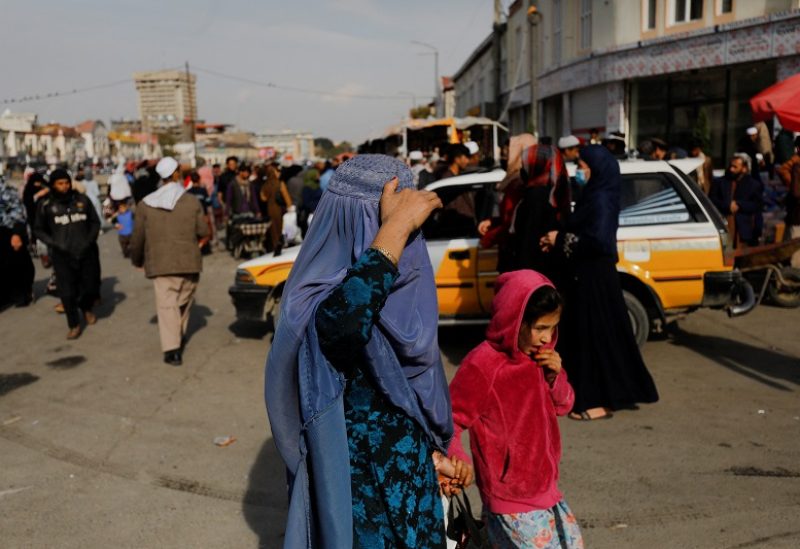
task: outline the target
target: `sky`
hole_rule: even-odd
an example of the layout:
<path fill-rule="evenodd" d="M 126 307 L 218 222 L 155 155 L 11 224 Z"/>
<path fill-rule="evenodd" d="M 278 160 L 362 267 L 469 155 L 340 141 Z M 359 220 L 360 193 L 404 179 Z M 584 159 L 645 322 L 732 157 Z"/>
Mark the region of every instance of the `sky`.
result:
<path fill-rule="evenodd" d="M 79 89 L 131 79 L 134 72 L 179 67 L 188 61 L 197 78 L 198 117 L 210 123 L 231 123 L 241 130 L 255 131 L 288 129 L 311 132 L 316 136 L 358 143 L 400 120 L 408 111 L 416 94 L 418 104 L 429 101 L 434 89 L 434 59 L 427 49 L 410 41 L 428 42 L 439 50 L 440 75 L 453 75 L 492 28 L 493 0 L 286 0 L 4 0 L 2 9 L 0 109 L 38 113 L 40 123 L 56 121 L 69 126 L 87 119 L 138 118 L 135 87 L 132 81 L 71 95 L 21 103 L 3 104 L 3 100 Z M 330 96 L 277 89 L 258 84 L 266 83 L 338 94 Z M 226 79 L 206 71 L 234 76 L 249 81 Z M 384 99 L 345 97 L 354 95 L 380 96 Z"/>

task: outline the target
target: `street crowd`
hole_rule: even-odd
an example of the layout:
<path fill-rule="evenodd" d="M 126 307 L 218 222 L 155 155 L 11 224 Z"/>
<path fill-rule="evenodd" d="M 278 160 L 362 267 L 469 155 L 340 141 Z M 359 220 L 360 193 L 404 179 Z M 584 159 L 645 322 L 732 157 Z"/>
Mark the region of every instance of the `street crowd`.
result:
<path fill-rule="evenodd" d="M 496 188 L 493 209 L 476 217 L 482 246 L 499 246 L 499 273 L 486 339 L 466 356 L 448 388 L 438 348 L 436 288 L 421 229 L 429 215 L 443 206 L 440 197 L 424 188 L 434 181 L 496 167 L 473 141 L 409 153 L 407 160 L 372 154 L 348 155 L 300 167 L 269 162 L 253 166 L 230 156 L 225 164 L 184 169 L 171 157 L 136 165 L 121 163 L 109 180 L 105 201 L 89 168 L 54 168 L 47 175 L 26 169 L 22 191 L 0 181 L 0 244 L 3 303 L 24 307 L 33 301 L 34 254 L 54 269 L 49 286 L 59 297 L 71 340 L 98 320 L 93 311 L 100 299 L 101 267 L 97 239 L 102 230 L 116 230 L 121 254 L 153 281 L 163 361 L 180 366 L 188 319 L 202 268 L 202 255 L 222 249 L 249 249 L 280 255 L 284 247 L 303 242 L 284 291 L 281 315 L 266 364 L 266 400 L 273 436 L 287 468 L 290 500 L 285 547 L 441 547 L 470 530 L 451 516 L 447 537 L 441 494 L 455 497 L 476 479 L 484 506 L 484 541 L 494 547 L 583 547 L 579 524 L 557 486 L 561 446 L 557 415 L 583 422 L 609 418 L 660 398 L 633 336 L 616 269 L 621 180 L 618 159 L 628 154 L 624 133 L 593 134 L 586 141 L 568 135 L 556 140 L 525 134 L 513 136 L 503 145 L 498 164 L 507 172 Z M 748 129 L 722 176 L 715 178 L 699 141 L 684 149 L 654 137 L 637 145 L 636 155 L 651 160 L 692 157 L 704 159 L 695 181 L 727 220 L 739 248 L 763 243 L 765 195 L 776 176 L 785 188 L 785 223 L 792 238 L 800 235 L 800 138 L 783 130 L 773 140 L 763 124 Z M 471 457 L 462 447 L 461 432 L 470 432 Z M 576 163 L 574 182 L 567 173 L 569 162 Z"/>

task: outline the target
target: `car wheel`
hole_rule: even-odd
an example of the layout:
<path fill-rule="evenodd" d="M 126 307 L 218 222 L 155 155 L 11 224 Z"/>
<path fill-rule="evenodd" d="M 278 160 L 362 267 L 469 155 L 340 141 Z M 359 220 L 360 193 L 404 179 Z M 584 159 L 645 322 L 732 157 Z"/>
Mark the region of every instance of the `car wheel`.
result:
<path fill-rule="evenodd" d="M 650 330 L 650 324 L 648 315 L 646 310 L 639 300 L 632 294 L 627 291 L 623 291 L 623 296 L 627 309 L 633 332 L 637 345 L 641 348 L 647 340 Z"/>
<path fill-rule="evenodd" d="M 781 307 L 790 308 L 797 308 L 800 304 L 800 288 L 796 288 L 782 287 L 777 277 L 773 276 L 767 288 L 767 294 L 771 303 Z M 781 272 L 784 279 L 790 282 L 800 284 L 800 269 L 789 267 L 782 267 Z"/>

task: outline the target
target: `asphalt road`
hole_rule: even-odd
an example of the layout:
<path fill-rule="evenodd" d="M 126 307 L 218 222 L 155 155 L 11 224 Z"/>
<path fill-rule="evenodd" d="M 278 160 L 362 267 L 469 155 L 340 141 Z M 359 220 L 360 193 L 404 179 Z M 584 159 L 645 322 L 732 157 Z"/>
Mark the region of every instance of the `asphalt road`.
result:
<path fill-rule="evenodd" d="M 263 328 L 237 325 L 227 293 L 236 262 L 221 252 L 207 258 L 193 313 L 184 367 L 174 368 L 161 363 L 152 284 L 122 259 L 113 231 L 100 239 L 104 281 L 100 321 L 75 342 L 66 341 L 66 320 L 52 310 L 57 300 L 44 295 L 31 307 L 0 312 L 3 354 L 0 373 L 0 545 L 5 548 L 280 547 L 286 505 L 283 469 L 271 441 L 262 398 L 263 366 L 270 339 Z M 800 533 L 800 311 L 761 307 L 743 318 L 729 319 L 719 312 L 700 311 L 679 322 L 667 337 L 648 342 L 643 353 L 661 392 L 661 401 L 635 412 L 621 412 L 609 421 L 587 422 L 561 421 L 564 450 L 560 486 L 581 523 L 588 548 L 696 547 L 700 548 L 799 547 Z M 481 340 L 481 328 L 442 328 L 441 345 L 449 376 L 465 353 Z M 41 296 L 48 273 L 37 264 L 37 292 Z M 222 448 L 214 445 L 217 436 L 234 436 L 237 442 Z"/>

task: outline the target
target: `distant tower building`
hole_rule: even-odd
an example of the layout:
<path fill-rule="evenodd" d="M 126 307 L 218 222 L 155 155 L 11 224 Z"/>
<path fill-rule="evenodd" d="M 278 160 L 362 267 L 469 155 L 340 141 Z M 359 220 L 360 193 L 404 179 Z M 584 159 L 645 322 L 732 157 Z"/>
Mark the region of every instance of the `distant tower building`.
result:
<path fill-rule="evenodd" d="M 135 86 L 138 92 L 138 104 L 142 127 L 145 132 L 170 135 L 177 141 L 191 141 L 193 126 L 197 118 L 196 87 L 196 78 L 194 74 L 176 70 L 141 72 L 134 73 Z"/>

